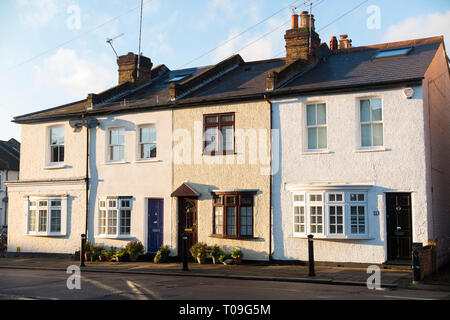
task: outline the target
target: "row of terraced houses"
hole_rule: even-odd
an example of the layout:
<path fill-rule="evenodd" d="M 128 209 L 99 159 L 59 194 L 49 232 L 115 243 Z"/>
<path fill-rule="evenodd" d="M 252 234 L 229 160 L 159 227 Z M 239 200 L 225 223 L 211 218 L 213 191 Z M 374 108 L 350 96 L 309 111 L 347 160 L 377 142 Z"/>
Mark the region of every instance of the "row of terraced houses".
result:
<path fill-rule="evenodd" d="M 450 95 L 449 62 L 442 37 L 354 47 L 348 36 L 333 37 L 329 45 L 322 42 L 315 30 L 314 18 L 306 12 L 293 16 L 292 26 L 285 34 L 286 58 L 246 62 L 238 54 L 211 66 L 174 70 L 162 65 L 154 66 L 149 58 L 142 56 L 138 67 L 138 56 L 132 53 L 118 57 L 119 85 L 97 94 L 88 94 L 87 99 L 13 118 L 21 127 L 20 180 L 7 182 L 9 193 L 8 251 L 43 253 L 74 253 L 80 247 L 80 235 L 86 233 L 90 242 L 122 248 L 130 240 L 140 240 L 148 253 L 155 253 L 161 245 L 169 245 L 174 256 L 180 254 L 182 233 L 188 234 L 189 247 L 200 241 L 227 249 L 240 248 L 248 260 L 308 260 L 307 235 L 315 235 L 315 260 L 334 262 L 381 263 L 410 259 L 412 244 L 437 241 L 440 263 L 447 261 L 450 244 Z"/>

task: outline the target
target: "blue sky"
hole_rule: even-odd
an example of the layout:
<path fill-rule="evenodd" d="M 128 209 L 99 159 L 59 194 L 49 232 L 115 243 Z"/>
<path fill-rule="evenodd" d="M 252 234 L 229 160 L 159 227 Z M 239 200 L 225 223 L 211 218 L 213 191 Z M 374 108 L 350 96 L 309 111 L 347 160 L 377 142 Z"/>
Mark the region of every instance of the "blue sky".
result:
<path fill-rule="evenodd" d="M 1 0 L 0 5 L 0 139 L 6 140 L 12 137 L 20 140 L 20 126 L 11 122 L 12 117 L 56 106 L 85 98 L 89 92 L 98 92 L 117 84 L 117 67 L 114 53 L 105 40 L 123 33 L 124 35 L 113 42 L 119 55 L 138 51 L 139 7 L 140 0 Z M 265 0 L 194 0 L 144 0 L 142 53 L 151 58 L 154 65 L 165 64 L 171 69 L 212 64 L 239 52 L 246 61 L 284 56 L 284 34 L 289 25 L 291 11 L 287 8 L 272 16 L 277 11 L 292 4 L 294 0 L 281 1 Z M 354 46 L 440 35 L 445 35 L 447 49 L 450 45 L 450 0 L 421 1 L 417 0 L 368 0 L 355 10 L 328 26 L 333 21 L 364 1 L 362 0 L 317 0 L 313 12 L 321 40 L 328 43 L 332 35 L 349 34 Z M 240 36 L 235 36 L 271 16 L 272 17 Z M 379 20 L 373 20 L 373 6 L 379 9 Z M 192 60 L 220 45 L 218 49 L 188 64 Z M 368 21 L 380 21 L 379 27 L 368 27 Z M 302 0 L 295 5 L 303 4 Z"/>

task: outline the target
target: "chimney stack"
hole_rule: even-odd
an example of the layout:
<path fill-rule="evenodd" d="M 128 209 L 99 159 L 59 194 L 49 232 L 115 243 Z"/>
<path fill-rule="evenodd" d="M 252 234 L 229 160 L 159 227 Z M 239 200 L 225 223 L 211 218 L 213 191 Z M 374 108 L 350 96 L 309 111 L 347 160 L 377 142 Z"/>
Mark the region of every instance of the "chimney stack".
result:
<path fill-rule="evenodd" d="M 285 33 L 286 49 L 286 64 L 289 64 L 300 59 L 308 64 L 313 56 L 316 49 L 320 47 L 321 41 L 318 34 L 315 31 L 314 21 L 314 16 L 305 10 L 300 15 L 300 26 L 298 26 L 298 15 L 292 15 L 292 28 Z"/>
<path fill-rule="evenodd" d="M 127 82 L 136 83 L 146 82 L 150 81 L 151 77 L 151 72 L 153 64 L 149 58 L 141 56 L 140 61 L 139 75 L 139 79 L 137 78 L 138 60 L 139 56 L 131 52 L 130 51 L 127 55 L 121 56 L 117 59 L 117 63 L 119 67 L 118 71 L 119 75 L 119 85 Z"/>
<path fill-rule="evenodd" d="M 340 35 L 340 41 L 339 39 L 340 44 L 339 45 L 339 49 L 344 49 L 351 48 L 352 46 L 352 40 L 350 39 L 348 39 L 348 35 L 346 34 L 342 35 Z"/>

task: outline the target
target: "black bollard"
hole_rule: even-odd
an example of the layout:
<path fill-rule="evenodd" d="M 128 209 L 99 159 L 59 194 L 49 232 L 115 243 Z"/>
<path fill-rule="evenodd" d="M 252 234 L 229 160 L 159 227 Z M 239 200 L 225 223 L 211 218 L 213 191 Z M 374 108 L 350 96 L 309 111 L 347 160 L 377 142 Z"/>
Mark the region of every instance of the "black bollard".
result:
<path fill-rule="evenodd" d="M 309 234 L 311 235 L 308 235 L 308 243 L 309 261 L 309 276 L 315 276 L 314 260 L 313 243 L 313 235 Z"/>
<path fill-rule="evenodd" d="M 182 237 L 182 246 L 183 254 L 182 258 L 183 262 L 183 266 L 182 271 L 189 271 L 188 266 L 188 260 L 187 243 L 188 238 L 187 234 L 183 234 Z"/>
<path fill-rule="evenodd" d="M 420 268 L 419 253 L 417 249 L 415 247 L 412 252 L 412 258 L 413 266 L 412 264 L 413 272 L 413 284 L 415 284 L 420 283 L 421 279 Z"/>
<path fill-rule="evenodd" d="M 83 234 L 81 236 L 81 242 L 80 259 L 80 267 L 85 267 L 85 259 L 84 254 L 85 248 L 86 236 L 87 235 Z"/>

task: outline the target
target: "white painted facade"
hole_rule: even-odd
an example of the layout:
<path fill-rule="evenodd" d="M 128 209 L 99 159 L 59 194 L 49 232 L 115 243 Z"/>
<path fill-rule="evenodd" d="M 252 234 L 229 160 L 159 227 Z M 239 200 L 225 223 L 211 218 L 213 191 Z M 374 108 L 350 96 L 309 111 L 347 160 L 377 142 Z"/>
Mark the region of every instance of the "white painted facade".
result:
<path fill-rule="evenodd" d="M 308 247 L 306 235 L 294 234 L 294 194 L 322 193 L 327 200 L 327 192 L 346 192 L 345 197 L 352 192 L 361 192 L 367 194 L 366 211 L 366 234 L 353 236 L 349 233 L 349 202 L 345 203 L 344 224 L 346 236 L 324 235 L 315 234 L 314 253 L 316 261 L 367 263 L 384 263 L 387 259 L 386 236 L 386 192 L 407 192 L 412 194 L 412 241 L 426 244 L 434 236 L 429 228 L 432 215 L 428 193 L 430 186 L 427 175 L 427 147 L 423 90 L 421 86 L 413 87 L 415 93 L 413 99 L 406 99 L 401 88 L 317 96 L 312 96 L 273 101 L 272 117 L 273 129 L 280 130 L 279 148 L 273 147 L 274 152 L 280 151 L 273 155 L 273 161 L 280 161 L 280 170 L 273 176 L 272 199 L 273 217 L 274 259 L 285 260 L 308 260 Z M 382 102 L 384 146 L 363 150 L 360 141 L 360 100 L 373 97 L 380 98 Z M 318 152 L 307 152 L 306 105 L 314 102 L 326 104 L 327 122 L 327 148 Z M 324 216 L 324 233 L 329 232 L 329 221 Z"/>
<path fill-rule="evenodd" d="M 5 182 L 11 180 L 17 180 L 19 176 L 19 172 L 18 171 L 6 170 L 0 170 L 0 230 L 1 232 L 2 228 L 8 225 L 7 208 L 8 210 L 7 198 L 8 194 L 7 192 L 7 188 Z"/>

